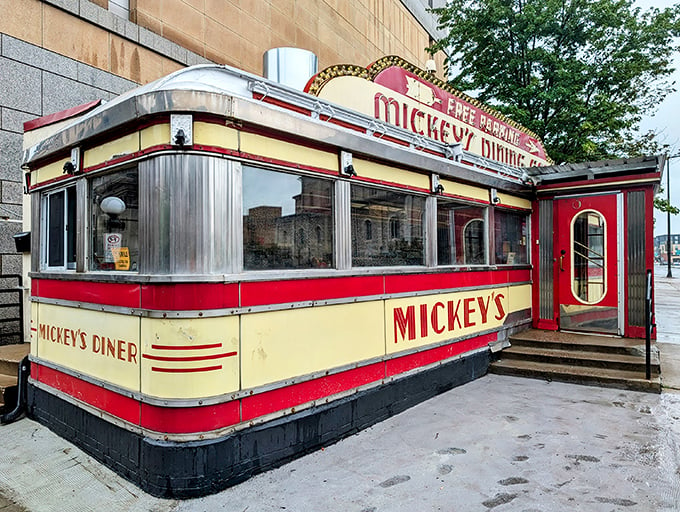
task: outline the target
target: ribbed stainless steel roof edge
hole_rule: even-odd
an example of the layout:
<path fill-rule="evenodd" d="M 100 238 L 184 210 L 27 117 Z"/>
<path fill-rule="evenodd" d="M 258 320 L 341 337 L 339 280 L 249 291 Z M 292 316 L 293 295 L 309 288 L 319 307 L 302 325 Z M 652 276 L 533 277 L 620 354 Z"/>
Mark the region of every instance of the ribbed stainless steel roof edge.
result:
<path fill-rule="evenodd" d="M 414 149 L 416 147 L 444 154 L 448 145 L 423 137 L 417 138 L 417 144 L 407 147 L 381 139 L 371 134 L 376 132 L 375 127 L 396 139 L 406 142 L 413 141 L 415 136 L 412 132 L 376 120 L 370 117 L 285 86 L 227 66 L 200 65 L 180 70 L 156 81 L 128 92 L 100 106 L 24 152 L 23 165 L 27 166 L 54 153 L 79 145 L 82 141 L 116 129 L 136 119 L 163 112 L 201 112 L 219 115 L 250 122 L 288 133 L 295 133 L 308 139 L 322 141 L 345 149 L 404 163 L 405 153 L 409 155 L 407 161 L 443 175 L 482 183 L 499 188 L 526 191 L 523 181 L 526 175 L 523 169 L 503 165 L 465 151 L 464 158 L 474 164 L 464 164 Z M 363 127 L 370 131 L 368 135 L 259 100 L 251 99 L 252 90 L 266 85 L 268 95 L 275 99 L 313 112 L 317 109 L 324 117 L 333 111 L 332 119 Z M 294 120 L 297 125 L 304 123 L 312 126 L 303 134 L 292 130 L 290 124 Z M 275 126 L 268 115 L 275 115 L 278 122 Z M 241 105 L 237 113 L 234 107 L 235 102 Z M 388 156 L 396 150 L 399 156 Z M 459 173 L 451 172 L 452 167 L 458 169 Z M 322 126 L 325 139 L 320 138 Z M 248 113 L 248 119 L 239 117 Z"/>
<path fill-rule="evenodd" d="M 568 179 L 582 177 L 586 179 L 624 172 L 628 173 L 653 169 L 663 171 L 663 167 L 665 160 L 664 155 L 654 155 L 652 156 L 645 156 L 588 162 L 568 164 L 564 164 L 542 167 L 534 167 L 526 169 L 527 174 L 540 183 L 546 183 Z"/>

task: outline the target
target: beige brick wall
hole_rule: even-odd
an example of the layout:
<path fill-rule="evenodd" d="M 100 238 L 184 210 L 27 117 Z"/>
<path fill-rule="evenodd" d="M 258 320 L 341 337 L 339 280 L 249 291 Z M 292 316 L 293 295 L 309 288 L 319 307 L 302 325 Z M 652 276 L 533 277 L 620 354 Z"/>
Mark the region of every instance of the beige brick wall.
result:
<path fill-rule="evenodd" d="M 423 68 L 427 56 L 424 49 L 429 43 L 428 35 L 399 0 L 177 0 L 170 2 L 161 2 L 157 0 L 136 0 L 133 9 L 138 24 L 183 46 L 213 61 L 234 66 L 258 74 L 262 74 L 262 54 L 273 47 L 290 46 L 311 50 L 318 56 L 320 68 L 340 63 L 365 65 L 385 55 L 396 54 Z"/>
<path fill-rule="evenodd" d="M 319 69 L 335 64 L 355 64 L 364 66 L 385 55 L 396 54 L 423 68 L 427 56 L 424 49 L 428 44 L 428 35 L 398 0 L 131 0 L 131 18 L 139 25 L 212 61 L 230 65 L 261 75 L 263 52 L 275 47 L 290 46 L 312 50 L 319 58 Z M 180 68 L 182 64 L 40 0 L 0 0 L 0 32 L 139 83 L 146 83 Z M 106 6 L 109 0 L 93 0 L 96 5 Z"/>
<path fill-rule="evenodd" d="M 184 66 L 168 58 L 159 55 L 106 30 L 76 17 L 69 13 L 37 0 L 0 0 L 0 12 L 4 13 L 0 18 L 0 32 L 35 45 L 139 83 L 147 83 Z"/>

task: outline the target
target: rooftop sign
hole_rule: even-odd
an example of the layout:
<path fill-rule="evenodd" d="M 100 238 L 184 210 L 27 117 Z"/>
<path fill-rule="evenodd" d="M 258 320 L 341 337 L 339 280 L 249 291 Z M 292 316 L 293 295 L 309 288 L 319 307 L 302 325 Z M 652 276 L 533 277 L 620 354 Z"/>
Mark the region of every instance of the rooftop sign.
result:
<path fill-rule="evenodd" d="M 529 167 L 549 165 L 553 162 L 547 155 L 540 140 L 535 134 L 499 113 L 462 93 L 455 90 L 439 79 L 397 57 L 384 57 L 367 68 L 355 66 L 334 66 L 320 72 L 308 82 L 305 91 L 331 102 L 336 103 L 413 132 L 417 135 L 450 144 L 460 143 L 464 150 L 504 164 L 519 167 Z"/>

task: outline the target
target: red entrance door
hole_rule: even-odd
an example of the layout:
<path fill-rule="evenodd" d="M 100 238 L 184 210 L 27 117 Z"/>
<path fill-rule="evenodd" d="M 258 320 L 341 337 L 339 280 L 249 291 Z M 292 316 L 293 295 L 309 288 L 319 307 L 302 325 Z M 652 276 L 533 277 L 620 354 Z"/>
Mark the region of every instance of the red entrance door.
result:
<path fill-rule="evenodd" d="M 556 276 L 557 304 L 556 318 L 560 329 L 567 330 L 620 334 L 619 307 L 617 194 L 604 194 L 560 199 L 555 201 L 556 210 L 555 257 L 558 263 Z"/>

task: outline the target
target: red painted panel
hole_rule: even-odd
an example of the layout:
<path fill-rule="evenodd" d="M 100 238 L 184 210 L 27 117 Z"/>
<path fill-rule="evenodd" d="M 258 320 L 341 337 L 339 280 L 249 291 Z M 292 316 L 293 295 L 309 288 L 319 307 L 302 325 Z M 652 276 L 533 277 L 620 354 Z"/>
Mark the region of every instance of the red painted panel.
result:
<path fill-rule="evenodd" d="M 239 423 L 239 400 L 235 400 L 227 402 L 208 406 L 187 408 L 178 408 L 160 407 L 144 403 L 141 404 L 141 426 L 157 432 L 168 433 L 193 433 L 211 431 Z"/>
<path fill-rule="evenodd" d="M 517 269 L 516 270 L 476 271 L 459 271 L 448 273 L 422 274 L 394 275 L 385 276 L 385 293 L 409 293 L 407 292 L 447 289 L 476 286 L 489 286 L 497 284 L 509 284 L 521 282 L 529 282 L 531 278 L 531 269 Z"/>
<path fill-rule="evenodd" d="M 241 284 L 241 306 L 245 307 L 270 304 L 297 302 L 377 295 L 383 294 L 383 276 L 363 276 L 362 277 L 328 278 L 258 282 L 245 282 Z"/>
<path fill-rule="evenodd" d="M 57 299 L 134 308 L 138 308 L 140 303 L 140 286 L 136 284 L 80 281 L 68 281 L 44 279 L 40 279 L 38 283 L 33 279 L 32 292 L 37 297 Z"/>
<path fill-rule="evenodd" d="M 114 392 L 45 366 L 40 366 L 39 381 L 67 394 L 92 406 L 136 425 L 139 424 L 140 415 L 139 402 L 133 399 Z"/>
<path fill-rule="evenodd" d="M 242 421 L 247 421 L 274 412 L 289 409 L 298 405 L 319 399 L 373 382 L 380 381 L 384 376 L 384 363 L 377 363 L 367 366 L 297 384 L 248 397 L 242 399 Z"/>
<path fill-rule="evenodd" d="M 428 350 L 400 357 L 386 361 L 386 376 L 389 377 L 417 368 L 425 366 L 461 354 L 486 346 L 491 342 L 497 340 L 497 334 L 493 334 L 485 335 L 457 342 Z"/>
<path fill-rule="evenodd" d="M 141 307 L 146 309 L 161 310 L 199 310 L 233 308 L 238 307 L 238 284 L 212 283 L 176 283 L 174 284 L 146 284 L 141 286 Z"/>

